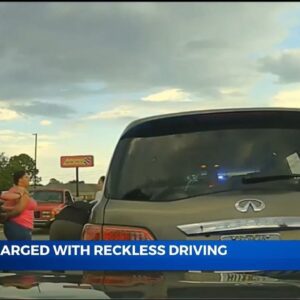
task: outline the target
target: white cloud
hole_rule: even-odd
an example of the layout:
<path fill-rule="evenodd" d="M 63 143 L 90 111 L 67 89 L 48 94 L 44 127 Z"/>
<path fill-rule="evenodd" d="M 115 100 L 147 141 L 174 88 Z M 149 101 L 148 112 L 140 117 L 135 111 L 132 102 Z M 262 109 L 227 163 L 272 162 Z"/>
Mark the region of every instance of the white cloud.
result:
<path fill-rule="evenodd" d="M 20 118 L 20 115 L 16 112 L 12 110 L 5 108 L 0 108 L 0 121 L 7 121 L 14 120 Z"/>
<path fill-rule="evenodd" d="M 0 142 L 2 147 L 8 146 L 6 145 L 9 143 L 16 143 L 23 142 L 32 137 L 31 136 L 31 135 L 26 133 L 18 132 L 11 130 L 0 130 Z"/>
<path fill-rule="evenodd" d="M 129 104 L 123 106 L 119 106 L 106 111 L 102 111 L 98 113 L 88 116 L 82 119 L 82 121 L 103 120 L 110 120 L 125 119 L 132 120 L 147 117 L 160 115 L 165 114 L 177 113 L 189 111 L 207 110 L 212 109 L 233 108 L 240 107 L 240 108 L 252 106 L 251 100 L 244 98 L 241 91 L 233 89 L 228 89 L 220 91 L 223 100 L 208 101 L 204 99 L 198 101 L 180 102 L 161 102 L 160 105 L 155 105 L 151 102 L 147 101 L 140 101 L 135 103 L 135 105 Z"/>
<path fill-rule="evenodd" d="M 43 126 L 49 126 L 53 123 L 51 121 L 47 120 L 43 120 L 39 123 Z"/>
<path fill-rule="evenodd" d="M 142 98 L 143 101 L 158 102 L 186 102 L 191 101 L 189 98 L 190 94 L 183 91 L 184 90 L 178 89 L 170 89 L 155 93 L 145 97 Z"/>
<path fill-rule="evenodd" d="M 0 59 L 0 98 L 12 100 L 41 99 L 54 99 L 59 96 L 74 99 L 87 93 L 87 89 L 77 86 L 87 82 L 94 82 L 104 87 L 110 92 L 131 92 L 143 93 L 149 89 L 162 90 L 167 87 L 178 87 L 184 90 L 168 90 L 153 95 L 145 96 L 144 101 L 181 101 L 185 99 L 182 93 L 188 92 L 215 100 L 219 95 L 219 90 L 223 85 L 227 86 L 251 88 L 258 80 L 259 73 L 252 57 L 267 54 L 287 37 L 291 23 L 280 19 L 286 11 L 293 11 L 296 4 L 274 4 L 262 3 L 258 5 L 251 3 L 243 4 L 183 3 L 179 5 L 175 3 L 109 4 L 55 4 L 51 3 L 41 6 L 35 6 L 35 10 L 27 6 L 4 5 L 0 28 L 10 28 L 11 34 L 0 33 L 1 37 L 3 54 Z M 16 110 L 29 115 L 62 116 L 73 113 L 69 110 L 46 107 L 44 103 L 36 102 L 29 106 L 18 105 Z M 72 29 L 77 27 L 80 19 L 80 27 L 75 39 L 69 39 Z M 29 38 L 21 34 L 25 31 L 31 33 Z M 29 68 L 34 68 L 37 72 L 28 72 Z"/>
<path fill-rule="evenodd" d="M 282 107 L 300 108 L 300 88 L 299 88 L 297 89 L 296 89 L 281 91 L 275 95 L 271 101 L 271 106 Z"/>
<path fill-rule="evenodd" d="M 240 89 L 236 88 L 223 88 L 221 89 L 220 90 L 220 95 L 224 97 L 239 97 L 244 96 L 245 93 Z"/>
<path fill-rule="evenodd" d="M 247 96 L 249 92 L 248 90 L 242 87 L 237 88 L 229 85 L 230 86 L 223 86 L 217 91 L 215 99 L 209 99 L 198 94 L 188 93 L 181 89 L 167 89 L 157 93 L 154 93 L 140 99 L 143 101 L 127 101 L 122 105 L 110 108 L 110 109 L 93 114 L 81 119 L 84 121 L 99 120 L 115 120 L 119 119 L 132 120 L 146 117 L 191 111 L 195 111 L 215 109 L 242 108 L 248 108 L 253 106 L 253 100 Z M 265 102 L 261 104 L 265 107 Z"/>
<path fill-rule="evenodd" d="M 143 105 L 137 106 L 130 105 L 126 106 L 120 106 L 107 111 L 103 111 L 96 114 L 90 115 L 82 120 L 107 120 L 128 119 L 136 119 L 151 116 L 170 113 L 182 111 L 182 108 L 176 107 L 161 107 L 150 105 Z"/>
<path fill-rule="evenodd" d="M 9 147 L 17 147 L 19 148 L 18 152 L 23 151 L 23 146 L 30 145 L 34 144 L 34 138 L 32 133 L 29 133 L 21 132 L 13 130 L 8 130 L 4 129 L 6 130 L 0 130 L 0 141 L 2 148 Z M 72 137 L 72 133 L 62 132 L 61 132 L 56 135 L 54 135 L 38 134 L 38 147 L 46 147 L 54 145 L 54 144 Z"/>
<path fill-rule="evenodd" d="M 121 107 L 117 107 L 111 110 L 105 111 L 100 112 L 96 114 L 94 114 L 83 119 L 86 120 L 105 120 L 112 119 L 129 118 L 133 117 L 133 114 L 132 109 L 126 106 L 119 106 Z"/>
<path fill-rule="evenodd" d="M 263 71 L 270 73 L 278 77 L 279 83 L 293 83 L 300 82 L 300 75 L 299 71 L 300 63 L 300 49 L 285 49 L 275 54 L 267 56 L 261 59 L 260 60 L 260 66 Z"/>

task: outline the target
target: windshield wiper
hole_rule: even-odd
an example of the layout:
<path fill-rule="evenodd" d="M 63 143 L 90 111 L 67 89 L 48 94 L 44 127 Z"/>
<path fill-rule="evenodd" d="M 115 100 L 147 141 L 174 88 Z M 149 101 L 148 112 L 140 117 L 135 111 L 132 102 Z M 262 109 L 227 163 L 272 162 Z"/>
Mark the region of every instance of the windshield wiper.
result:
<path fill-rule="evenodd" d="M 251 184 L 256 183 L 273 181 L 284 180 L 299 178 L 300 180 L 300 174 L 290 174 L 288 175 L 279 175 L 267 176 L 249 177 L 243 177 L 242 179 L 242 183 L 245 184 Z"/>

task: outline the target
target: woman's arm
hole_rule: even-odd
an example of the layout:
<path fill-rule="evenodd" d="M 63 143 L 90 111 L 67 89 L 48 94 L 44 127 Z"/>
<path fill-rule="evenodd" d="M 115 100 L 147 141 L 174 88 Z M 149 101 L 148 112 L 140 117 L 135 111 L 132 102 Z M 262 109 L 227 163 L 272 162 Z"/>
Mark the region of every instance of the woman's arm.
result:
<path fill-rule="evenodd" d="M 21 197 L 19 201 L 17 202 L 15 206 L 11 207 L 7 207 L 4 205 L 3 204 L 2 209 L 7 218 L 14 217 L 22 213 L 27 206 L 30 200 L 30 198 L 28 194 L 26 193 L 24 193 Z"/>
<path fill-rule="evenodd" d="M 2 206 L 3 206 L 5 202 L 2 200 L 0 200 L 0 223 L 6 222 L 4 221 L 7 219 L 6 214 L 3 209 Z"/>
<path fill-rule="evenodd" d="M 24 193 L 25 192 L 18 189 L 17 189 L 13 191 L 2 192 L 0 196 L 0 223 L 3 223 L 8 217 L 8 211 L 12 211 L 17 203 L 19 202 L 21 198 Z M 10 206 L 12 207 L 7 206 L 11 201 L 15 203 L 14 206 Z M 16 212 L 16 210 L 14 214 L 18 213 Z M 13 213 L 10 214 L 13 215 Z"/>
<path fill-rule="evenodd" d="M 6 201 L 11 201 L 20 199 L 22 195 L 22 193 L 18 192 L 5 192 L 0 195 L 0 199 Z"/>

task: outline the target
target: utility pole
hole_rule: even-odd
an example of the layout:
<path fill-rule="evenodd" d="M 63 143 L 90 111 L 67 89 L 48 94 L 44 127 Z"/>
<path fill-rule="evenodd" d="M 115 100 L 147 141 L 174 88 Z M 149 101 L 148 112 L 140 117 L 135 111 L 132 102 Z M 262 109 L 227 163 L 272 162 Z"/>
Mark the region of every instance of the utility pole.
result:
<path fill-rule="evenodd" d="M 79 197 L 79 167 L 76 167 L 76 197 Z"/>
<path fill-rule="evenodd" d="M 34 181 L 34 189 L 36 189 L 36 183 L 37 175 L 36 177 L 37 173 L 36 175 L 37 169 L 37 133 L 32 134 L 35 136 L 35 154 L 34 158 L 35 164 Z"/>

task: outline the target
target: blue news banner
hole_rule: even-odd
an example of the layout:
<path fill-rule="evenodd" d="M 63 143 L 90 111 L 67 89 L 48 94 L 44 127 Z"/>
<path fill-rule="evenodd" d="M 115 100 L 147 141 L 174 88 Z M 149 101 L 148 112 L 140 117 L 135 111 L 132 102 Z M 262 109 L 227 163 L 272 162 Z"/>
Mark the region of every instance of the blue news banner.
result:
<path fill-rule="evenodd" d="M 205 241 L 138 241 L 134 242 L 124 241 L 51 241 L 20 241 L 14 242 L 0 241 L 0 270 L 102 270 L 112 270 L 124 271 L 134 270 L 169 271 L 192 270 L 213 271 L 290 270 L 300 270 L 300 241 L 213 241 L 209 242 Z"/>

